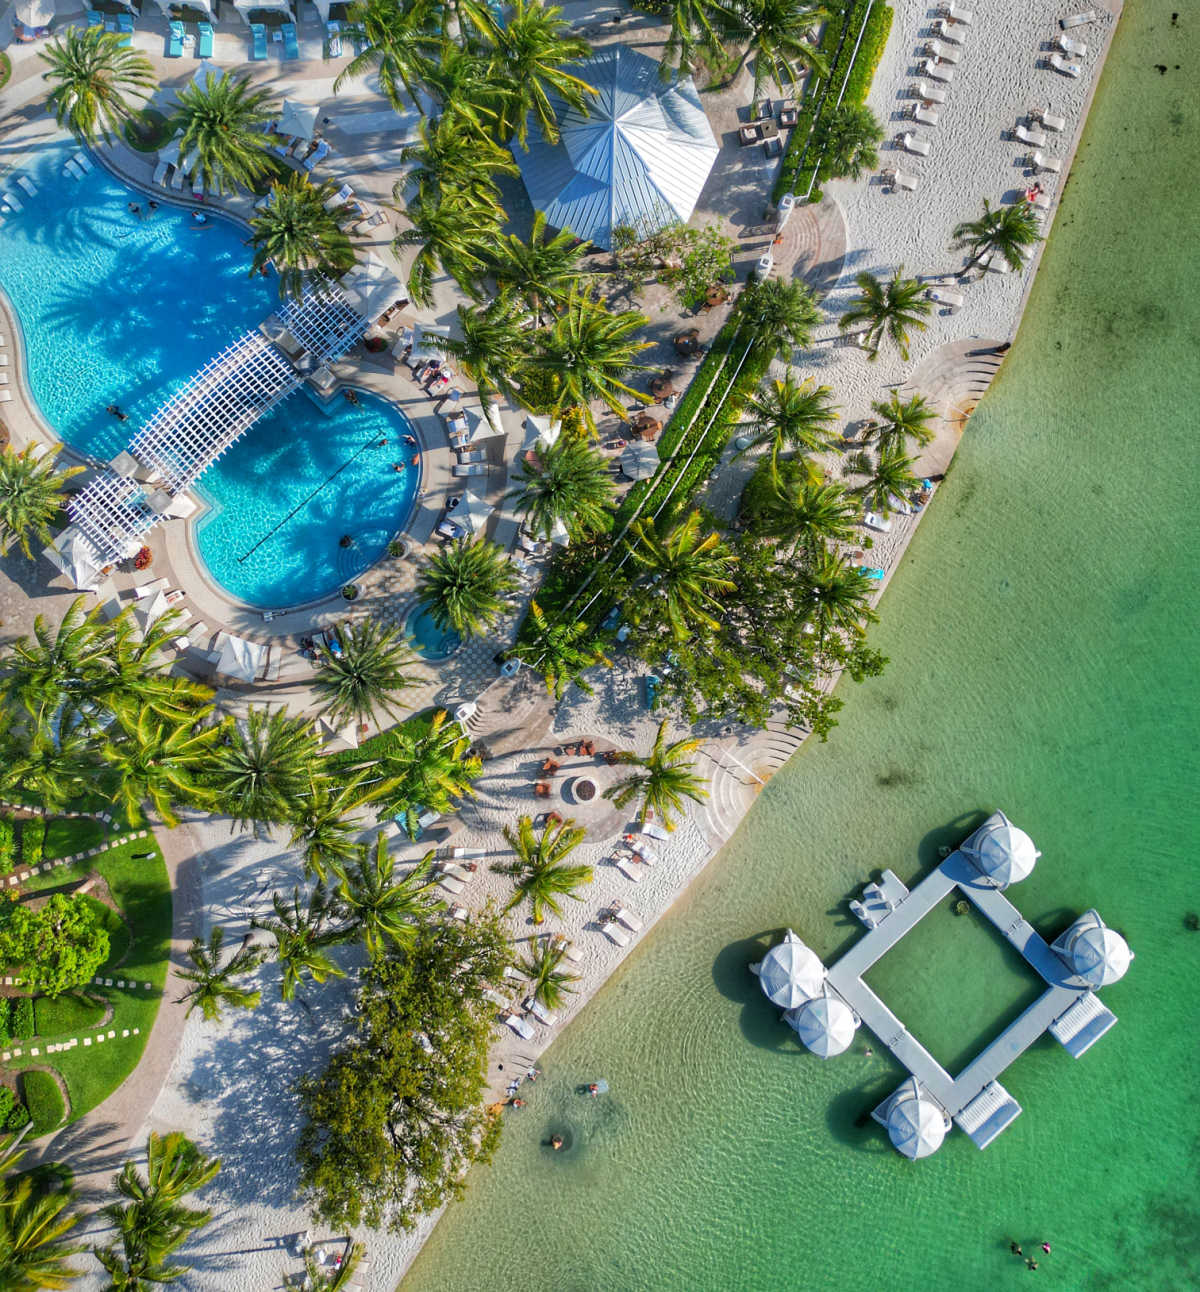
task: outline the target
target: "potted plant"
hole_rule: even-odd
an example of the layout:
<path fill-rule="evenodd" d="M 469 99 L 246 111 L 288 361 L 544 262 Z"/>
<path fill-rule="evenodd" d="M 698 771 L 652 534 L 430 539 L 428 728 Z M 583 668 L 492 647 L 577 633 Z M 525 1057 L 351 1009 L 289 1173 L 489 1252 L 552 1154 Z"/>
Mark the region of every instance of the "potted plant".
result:
<path fill-rule="evenodd" d="M 403 538 L 395 538 L 389 542 L 387 552 L 389 557 L 395 559 L 403 559 L 408 555 L 409 549 L 408 543 Z"/>
<path fill-rule="evenodd" d="M 147 569 L 150 565 L 152 560 L 152 553 L 149 546 L 142 546 L 135 555 L 133 559 L 134 569 L 140 571 Z"/>
<path fill-rule="evenodd" d="M 354 601 L 359 594 L 359 590 L 356 584 L 350 583 L 343 586 L 341 590 L 341 594 L 346 601 Z"/>

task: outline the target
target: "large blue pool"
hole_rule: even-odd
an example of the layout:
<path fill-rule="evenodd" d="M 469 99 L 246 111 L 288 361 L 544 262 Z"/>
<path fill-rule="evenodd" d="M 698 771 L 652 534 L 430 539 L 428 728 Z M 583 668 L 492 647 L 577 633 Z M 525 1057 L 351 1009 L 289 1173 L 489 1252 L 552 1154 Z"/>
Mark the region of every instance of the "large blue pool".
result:
<path fill-rule="evenodd" d="M 145 194 L 130 191 L 97 165 L 84 183 L 61 173 L 69 148 L 47 147 L 0 182 L 0 191 L 16 194 L 24 209 L 0 225 L 0 282 L 20 318 L 28 347 L 31 388 L 46 419 L 73 448 L 106 460 L 124 447 L 139 424 L 219 350 L 270 313 L 276 302 L 275 281 L 248 277 L 249 254 L 242 229 L 222 220 L 197 229 L 185 211 L 165 205 L 147 217 Z M 236 597 L 263 608 L 289 606 L 327 596 L 381 556 L 389 538 L 406 524 L 419 483 L 419 467 L 396 472 L 392 464 L 412 457 L 400 440 L 412 430 L 401 412 L 384 401 L 363 394 L 357 407 L 339 398 L 326 409 L 299 391 L 266 417 L 206 473 L 198 490 L 211 508 L 195 527 L 196 548 L 214 581 Z M 11 181 L 23 171 L 40 190 L 30 198 Z M 103 411 L 113 402 L 130 415 L 123 424 Z M 129 212 L 130 202 L 141 206 L 144 219 Z"/>

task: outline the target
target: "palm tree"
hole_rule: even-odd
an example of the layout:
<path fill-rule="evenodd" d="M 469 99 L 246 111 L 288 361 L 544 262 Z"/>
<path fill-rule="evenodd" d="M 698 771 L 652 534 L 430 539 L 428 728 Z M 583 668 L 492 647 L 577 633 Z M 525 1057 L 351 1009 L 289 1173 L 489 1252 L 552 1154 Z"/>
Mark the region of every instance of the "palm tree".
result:
<path fill-rule="evenodd" d="M 952 236 L 956 247 L 969 247 L 972 253 L 963 271 L 967 272 L 988 253 L 998 254 L 1012 270 L 1021 270 L 1032 247 L 1041 239 L 1036 213 L 1030 203 L 1024 199 L 1008 207 L 992 208 L 987 198 L 983 198 L 984 214 L 980 219 L 961 223 L 954 228 Z"/>
<path fill-rule="evenodd" d="M 123 36 L 100 29 L 69 26 L 38 55 L 50 68 L 41 78 L 55 85 L 48 96 L 47 109 L 55 115 L 58 125 L 69 130 L 81 143 L 101 139 L 108 142 L 137 108 L 131 99 L 149 99 L 156 87 L 153 66 L 142 52 L 122 44 Z"/>
<path fill-rule="evenodd" d="M 171 608 L 146 628 L 139 627 L 132 615 L 132 608 L 127 606 L 107 627 L 110 653 L 105 668 L 98 676 L 92 691 L 92 699 L 96 705 L 117 714 L 130 707 L 146 707 L 171 722 L 194 720 L 211 705 L 211 689 L 189 679 L 169 675 L 175 658 L 168 654 L 168 645 L 179 633 L 179 612 Z"/>
<path fill-rule="evenodd" d="M 497 137 L 504 140 L 514 137 L 525 148 L 530 115 L 549 144 L 558 143 L 559 131 L 552 96 L 586 115 L 588 103 L 597 91 L 565 68 L 588 57 L 592 49 L 584 39 L 573 34 L 559 7 L 537 0 L 513 0 L 507 21 L 499 33 L 492 64 L 507 90 Z"/>
<path fill-rule="evenodd" d="M 478 387 L 481 398 L 496 392 L 515 402 L 518 387 L 515 378 L 528 356 L 532 335 L 524 325 L 523 310 L 514 300 L 502 294 L 485 307 L 471 308 L 459 305 L 457 311 L 461 339 L 429 336 L 429 342 L 454 359 Z"/>
<path fill-rule="evenodd" d="M 823 319 L 811 290 L 801 281 L 770 278 L 755 283 L 745 291 L 739 317 L 741 325 L 755 343 L 770 352 L 786 359 L 794 350 L 807 348 L 811 344 L 813 330 Z"/>
<path fill-rule="evenodd" d="M 831 403 L 831 387 L 815 385 L 812 379 L 797 380 L 790 368 L 782 380 L 769 381 L 745 404 L 750 423 L 748 430 L 753 439 L 742 453 L 767 442 L 771 443 L 771 461 L 775 464 L 781 451 L 791 449 L 805 454 L 837 449 L 841 440 L 830 430 L 836 423 L 838 409 Z"/>
<path fill-rule="evenodd" d="M 327 1270 L 308 1254 L 304 1257 L 305 1268 L 302 1275 L 286 1276 L 284 1282 L 284 1292 L 347 1292 L 356 1270 L 365 1252 L 365 1245 L 353 1241 L 344 1261 L 334 1271 Z"/>
<path fill-rule="evenodd" d="M 319 669 L 311 684 L 323 711 L 333 723 L 354 718 L 362 723 L 379 710 L 396 719 L 395 701 L 404 690 L 423 681 L 421 675 L 410 671 L 416 660 L 402 636 L 392 628 L 366 619 L 339 629 L 341 652 L 335 655 L 323 644 L 318 647 Z"/>
<path fill-rule="evenodd" d="M 863 104 L 843 104 L 821 119 L 817 142 L 823 151 L 821 165 L 822 175 L 859 180 L 865 171 L 873 170 L 878 164 L 878 146 L 884 137 L 884 130 L 871 110 Z"/>
<path fill-rule="evenodd" d="M 223 741 L 216 746 L 206 775 L 207 787 L 215 794 L 223 809 L 241 826 L 254 822 L 277 824 L 298 819 L 304 796 L 311 784 L 318 756 L 318 744 L 307 719 L 289 716 L 285 711 L 252 706 L 245 721 L 238 721 L 225 728 Z"/>
<path fill-rule="evenodd" d="M 872 409 L 882 421 L 875 433 L 880 447 L 894 447 L 903 452 L 910 438 L 922 447 L 931 442 L 935 436 L 929 425 L 937 415 L 936 411 L 920 393 L 914 394 L 908 401 L 901 401 L 899 393 L 893 389 L 887 401 L 872 403 Z"/>
<path fill-rule="evenodd" d="M 885 515 L 894 507 L 896 499 L 900 499 L 913 492 L 919 487 L 920 481 L 913 471 L 915 459 L 904 454 L 902 447 L 889 443 L 881 446 L 877 457 L 873 463 L 867 454 L 855 454 L 848 464 L 852 471 L 867 475 L 868 479 L 853 491 L 863 499 L 864 505 Z"/>
<path fill-rule="evenodd" d="M 350 211 L 344 203 L 328 210 L 326 205 L 336 192 L 332 179 L 313 186 L 304 175 L 293 173 L 283 182 L 273 184 L 267 204 L 256 211 L 250 222 L 254 253 L 250 271 L 251 277 L 272 263 L 278 275 L 280 296 L 299 297 L 306 283 L 315 278 L 339 278 L 357 264 L 358 251 L 341 223 Z"/>
<path fill-rule="evenodd" d="M 563 971 L 561 967 L 566 949 L 549 941 L 539 942 L 529 956 L 519 962 L 520 969 L 530 981 L 533 996 L 549 1010 L 559 1009 L 565 1004 L 567 994 L 576 992 L 569 984 L 579 981 L 579 976 Z"/>
<path fill-rule="evenodd" d="M 417 838 L 421 808 L 446 816 L 456 809 L 458 800 L 474 794 L 473 783 L 482 770 L 481 760 L 468 754 L 469 742 L 458 723 L 449 723 L 446 710 L 437 710 L 427 724 L 416 728 L 403 725 L 395 729 L 392 740 L 377 765 L 387 782 L 378 792 L 381 816 L 403 816 L 405 828 L 413 840 Z"/>
<path fill-rule="evenodd" d="M 274 917 L 252 918 L 250 926 L 269 933 L 275 938 L 275 957 L 282 965 L 281 998 L 290 1002 L 306 975 L 319 985 L 331 977 L 345 977 L 345 972 L 327 955 L 326 948 L 345 942 L 352 935 L 348 926 L 328 926 L 328 922 L 335 914 L 335 904 L 320 883 L 313 890 L 306 908 L 302 903 L 299 887 L 294 887 L 291 905 L 277 892 L 273 894 Z"/>
<path fill-rule="evenodd" d="M 609 521 L 613 487 L 607 460 L 587 441 L 560 434 L 554 442 L 540 444 L 518 464 L 517 486 L 506 497 L 513 500 L 515 510 L 523 517 L 527 530 L 548 540 L 559 524 L 573 537 L 603 530 Z"/>
<path fill-rule="evenodd" d="M 145 820 L 143 805 L 148 801 L 164 824 L 173 829 L 178 823 L 173 804 L 180 802 L 211 806 L 213 795 L 197 778 L 211 762 L 213 747 L 224 734 L 223 725 L 197 726 L 197 716 L 169 721 L 158 717 L 151 707 L 123 711 L 118 719 L 120 730 L 101 747 L 101 758 L 115 778 L 114 795 L 131 825 Z"/>
<path fill-rule="evenodd" d="M 685 798 L 700 803 L 708 797 L 704 778 L 694 772 L 694 762 L 688 757 L 703 744 L 699 739 L 684 739 L 666 744 L 667 723 L 665 719 L 659 726 L 654 744 L 649 754 L 642 756 L 630 751 L 619 752 L 616 759 L 620 764 L 638 767 L 638 771 L 613 784 L 603 793 L 620 809 L 636 799 L 640 799 L 639 819 L 644 823 L 653 812 L 658 815 L 668 830 L 674 830 L 673 814 L 682 812 Z"/>
<path fill-rule="evenodd" d="M 629 371 L 646 369 L 633 360 L 650 342 L 634 340 L 632 335 L 648 324 L 648 318 L 634 310 L 614 314 L 596 297 L 594 285 L 573 284 L 560 314 L 538 334 L 538 348 L 529 365 L 547 372 L 552 378 L 555 394 L 553 411 L 557 414 L 572 406 L 581 409 L 590 427 L 595 425 L 590 408 L 591 400 L 600 399 L 620 418 L 627 418 L 619 396 L 647 399 L 620 380 Z"/>
<path fill-rule="evenodd" d="M 728 10 L 721 0 L 668 0 L 667 6 L 670 29 L 660 62 L 660 69 L 664 77 L 673 72 L 682 77 L 694 74 L 701 61 L 718 62 L 723 58 L 722 40 L 728 25 Z"/>
<path fill-rule="evenodd" d="M 424 120 L 420 126 L 420 142 L 402 149 L 400 161 L 412 171 L 394 186 L 394 195 L 399 199 L 409 186 L 424 188 L 430 195 L 466 197 L 483 208 L 498 206 L 502 197 L 495 177 L 500 174 L 513 175 L 520 173 L 511 153 L 476 127 L 466 115 L 467 106 L 460 100 L 434 121 Z"/>
<path fill-rule="evenodd" d="M 803 472 L 802 464 L 785 463 L 782 473 L 767 478 L 751 509 L 752 521 L 755 532 L 789 544 L 793 552 L 812 552 L 828 543 L 852 539 L 859 509 L 840 484 L 811 481 Z"/>
<path fill-rule="evenodd" d="M 309 793 L 304 797 L 293 823 L 289 846 L 301 849 L 306 875 L 314 875 L 323 883 L 327 877 L 327 871 L 355 858 L 361 845 L 356 841 L 363 823 L 350 815 L 380 795 L 382 788 L 376 781 L 364 789 L 365 771 L 360 771 L 347 782 L 321 773 L 311 774 Z"/>
<path fill-rule="evenodd" d="M 256 1009 L 261 1000 L 261 991 L 237 985 L 233 980 L 258 968 L 266 958 L 266 951 L 245 941 L 225 964 L 220 964 L 225 930 L 219 926 L 212 928 L 207 946 L 200 937 L 193 940 L 187 953 L 193 969 L 178 971 L 178 977 L 193 984 L 177 999 L 177 1003 L 188 1003 L 185 1017 L 190 1017 L 194 1009 L 200 1008 L 203 1018 L 209 1022 L 221 1021 L 224 1007 Z"/>
<path fill-rule="evenodd" d="M 368 953 L 374 957 L 389 943 L 402 950 L 413 946 L 420 925 L 434 912 L 443 909 L 445 904 L 432 891 L 439 880 L 433 873 L 434 852 L 428 852 L 406 876 L 396 878 L 395 859 L 389 852 L 386 834 L 379 832 L 374 847 L 360 846 L 353 864 L 337 868 L 340 878 L 337 892 L 341 911 L 349 920 L 351 929 L 358 932 Z"/>
<path fill-rule="evenodd" d="M 903 279 L 903 266 L 899 266 L 890 280 L 883 282 L 867 271 L 855 275 L 860 294 L 851 300 L 849 309 L 840 318 L 839 327 L 844 331 L 864 322 L 868 324 L 863 336 L 870 350 L 869 359 L 876 360 L 885 334 L 896 345 L 902 358 L 907 361 L 909 354 L 909 329 L 926 330 L 925 319 L 931 311 L 931 302 L 924 298 L 921 285 L 916 279 Z"/>
<path fill-rule="evenodd" d="M 568 228 L 551 234 L 544 212 L 537 211 L 527 240 L 515 234 L 504 235 L 498 243 L 491 266 L 491 273 L 500 289 L 512 292 L 532 314 L 535 324 L 540 327 L 545 315 L 550 309 L 564 305 L 569 298 L 572 287 L 590 275 L 582 261 L 591 244 L 579 241 Z"/>
<path fill-rule="evenodd" d="M 18 453 L 7 447 L 0 451 L 0 554 L 6 554 L 15 541 L 26 557 L 32 559 L 31 537 L 46 545 L 52 538 L 51 522 L 59 515 L 63 505 L 62 487 L 65 481 L 83 471 L 82 466 L 55 471 L 55 460 L 61 448 L 61 443 L 36 457 L 31 444 Z"/>
<path fill-rule="evenodd" d="M 522 627 L 521 636 L 510 655 L 543 674 L 548 693 L 561 700 L 569 683 L 576 682 L 587 695 L 593 692 L 581 675 L 588 669 L 600 664 L 611 666 L 611 662 L 591 636 L 592 631 L 586 621 L 576 620 L 549 621 L 536 600 L 531 600 L 528 615 Z"/>
<path fill-rule="evenodd" d="M 861 635 L 866 621 L 875 621 L 877 616 L 868 604 L 873 588 L 871 578 L 854 567 L 841 555 L 823 547 L 813 551 L 798 573 L 799 595 L 810 608 L 810 619 L 822 642 L 832 629 Z"/>
<path fill-rule="evenodd" d="M 69 724 L 72 718 L 91 703 L 99 680 L 106 676 L 112 649 L 112 637 L 97 606 L 89 610 L 85 607 L 85 597 L 81 596 L 73 600 L 56 627 L 52 629 L 41 614 L 35 618 L 32 638 L 23 635 L 4 648 L 2 656 L 3 672 L 0 676 L 0 687 L 10 706 L 24 705 L 34 711 L 42 709 L 51 712 L 65 705 L 63 720 Z"/>
<path fill-rule="evenodd" d="M 98 768 L 93 745 L 82 730 L 60 730 L 56 736 L 47 721 L 49 716 L 26 710 L 27 717 L 19 731 L 10 731 L 3 766 L 0 770 L 0 791 L 12 792 L 51 811 L 63 810 L 73 799 L 81 798 L 94 788 Z"/>
<path fill-rule="evenodd" d="M 484 539 L 473 541 L 462 539 L 433 554 L 418 579 L 418 604 L 428 611 L 437 626 L 444 631 L 450 627 L 462 637 L 481 636 L 494 625 L 504 607 L 503 598 L 517 588 L 516 575 L 502 547 Z"/>
<path fill-rule="evenodd" d="M 233 193 L 239 185 L 249 187 L 276 168 L 270 140 L 263 128 L 278 114 L 271 90 L 252 88 L 250 77 L 227 74 L 207 77 L 204 86 L 190 80 L 177 92 L 178 106 L 171 125 L 183 134 L 179 141 L 179 155 L 197 168 L 208 192 Z"/>
<path fill-rule="evenodd" d="M 808 34 L 825 15 L 825 11 L 802 0 L 742 0 L 736 7 L 730 6 L 727 28 L 736 39 L 747 44 L 742 66 L 754 59 L 753 99 L 757 99 L 764 85 L 771 81 L 783 92 L 788 92 L 808 69 L 824 76 L 829 69 L 815 45 L 808 42 Z"/>
<path fill-rule="evenodd" d="M 660 535 L 651 519 L 638 520 L 632 527 L 632 537 L 627 540 L 627 549 L 634 563 L 646 576 L 652 597 L 663 599 L 663 613 L 677 640 L 684 640 L 698 624 L 716 627 L 713 615 L 721 608 L 716 594 L 732 591 L 735 585 L 727 576 L 733 559 L 716 532 L 701 536 L 699 511 L 695 511 Z"/>
<path fill-rule="evenodd" d="M 414 107 L 424 114 L 418 90 L 426 80 L 432 59 L 443 43 L 434 21 L 433 6 L 424 0 L 402 5 L 395 0 L 359 0 L 348 8 L 349 29 L 347 33 L 359 51 L 334 81 L 334 92 L 338 93 L 346 82 L 372 72 L 377 75 L 382 92 L 395 111 L 403 113 Z"/>
<path fill-rule="evenodd" d="M 586 865 L 566 865 L 565 860 L 586 837 L 586 830 L 576 826 L 573 820 L 547 822 L 539 835 L 535 833 L 532 819 L 528 815 L 520 817 L 516 831 L 510 826 L 504 826 L 503 835 L 515 854 L 514 862 L 492 864 L 492 871 L 513 877 L 516 881 L 514 894 L 503 910 L 508 911 L 527 900 L 531 903 L 533 923 L 544 924 L 546 910 L 561 916 L 559 897 L 566 896 L 578 901 L 583 899 L 573 890 L 592 881 L 594 869 Z"/>
<path fill-rule="evenodd" d="M 486 272 L 493 248 L 499 236 L 500 210 L 496 205 L 486 205 L 477 197 L 462 191 L 441 192 L 424 183 L 406 204 L 403 213 L 410 226 L 396 234 L 393 245 L 397 254 L 412 245 L 419 248 L 409 270 L 407 284 L 412 301 L 429 308 L 433 303 L 433 283 L 438 271 L 450 275 L 466 294 L 478 298 L 478 283 Z M 395 195 L 401 199 L 403 185 L 400 181 Z"/>
<path fill-rule="evenodd" d="M 68 1210 L 74 1200 L 74 1190 L 68 1187 L 43 1191 L 30 1173 L 17 1177 L 9 1176 L 4 1180 L 0 1204 L 0 1287 L 7 1292 L 35 1292 L 39 1289 L 65 1289 L 83 1274 L 68 1263 L 70 1257 L 85 1250 L 85 1245 L 66 1242 L 65 1237 L 81 1218 L 79 1213 Z M 25 1155 L 23 1151 L 10 1155 L 9 1168 Z"/>

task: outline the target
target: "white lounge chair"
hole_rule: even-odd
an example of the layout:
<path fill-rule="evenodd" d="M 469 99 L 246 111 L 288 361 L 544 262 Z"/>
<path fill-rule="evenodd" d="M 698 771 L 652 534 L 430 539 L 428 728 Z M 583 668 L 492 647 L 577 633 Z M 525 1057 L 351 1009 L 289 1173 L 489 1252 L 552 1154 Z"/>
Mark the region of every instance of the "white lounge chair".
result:
<path fill-rule="evenodd" d="M 640 824 L 639 829 L 641 833 L 663 842 L 669 842 L 671 838 L 670 832 L 656 823 L 647 821 Z"/>
<path fill-rule="evenodd" d="M 607 922 L 601 926 L 606 937 L 615 944 L 621 947 L 628 946 L 630 939 L 628 934 L 623 931 L 611 922 Z"/>
<path fill-rule="evenodd" d="M 1046 110 L 1038 108 L 1030 110 L 1028 114 L 1030 121 L 1039 123 L 1049 130 L 1059 132 L 1065 129 L 1066 121 L 1065 117 L 1053 114 Z"/>
<path fill-rule="evenodd" d="M 1037 210 L 1042 211 L 1048 210 L 1051 204 L 1052 199 L 1050 193 L 1043 191 L 1035 196 L 1031 202 L 1032 207 Z"/>
<path fill-rule="evenodd" d="M 548 1010 L 536 997 L 530 996 L 525 1000 L 524 1005 L 525 1010 L 547 1026 L 554 1026 L 558 1020 L 558 1014 Z"/>
<path fill-rule="evenodd" d="M 919 123 L 931 126 L 935 126 L 938 122 L 939 118 L 939 112 L 934 108 L 921 105 L 916 105 L 912 111 L 912 118 Z"/>
<path fill-rule="evenodd" d="M 623 857 L 616 857 L 613 862 L 625 877 L 636 883 L 641 883 L 643 876 L 642 869 L 639 864 Z"/>
<path fill-rule="evenodd" d="M 475 877 L 475 872 L 470 871 L 460 866 L 453 862 L 443 862 L 441 865 L 441 870 L 443 874 L 447 874 L 464 883 L 470 883 Z"/>
<path fill-rule="evenodd" d="M 583 957 L 581 950 L 574 943 L 562 938 L 557 938 L 554 945 L 563 952 L 564 957 L 574 963 L 579 963 Z"/>
<path fill-rule="evenodd" d="M 464 477 L 484 475 L 488 474 L 488 466 L 476 463 L 464 465 L 454 465 L 452 468 L 452 474 L 456 477 Z"/>
<path fill-rule="evenodd" d="M 160 577 L 152 582 L 144 585 L 135 586 L 134 595 L 135 600 L 140 600 L 149 596 L 152 596 L 159 591 L 164 589 L 169 585 L 169 580 L 165 577 Z"/>
<path fill-rule="evenodd" d="M 1056 39 L 1057 46 L 1066 54 L 1081 58 L 1087 54 L 1087 46 L 1085 42 L 1075 40 L 1060 33 Z"/>
<path fill-rule="evenodd" d="M 1042 131 L 1028 128 L 1019 124 L 1014 130 L 1015 138 L 1038 149 L 1046 143 L 1046 134 Z"/>
<path fill-rule="evenodd" d="M 192 185 L 192 192 L 194 197 L 198 198 L 204 195 L 205 191 L 202 173 L 198 167 L 193 176 Z"/>
<path fill-rule="evenodd" d="M 881 532 L 889 532 L 891 528 L 891 520 L 872 511 L 869 511 L 864 514 L 863 523 L 868 528 Z"/>
<path fill-rule="evenodd" d="M 439 883 L 450 892 L 455 895 L 461 894 L 465 887 L 465 884 L 451 876 L 443 874 L 439 876 Z"/>
<path fill-rule="evenodd" d="M 1082 68 L 1080 64 L 1069 61 L 1060 54 L 1056 52 L 1050 55 L 1049 62 L 1051 67 L 1062 74 L 1074 78 L 1080 77 L 1082 73 Z"/>
<path fill-rule="evenodd" d="M 966 35 L 964 28 L 947 19 L 936 19 L 934 27 L 940 38 L 957 45 L 961 45 Z"/>
<path fill-rule="evenodd" d="M 1099 15 L 1097 10 L 1092 9 L 1077 13 L 1060 19 L 1060 26 L 1064 31 L 1096 21 Z"/>
<path fill-rule="evenodd" d="M 152 177 L 152 183 L 160 187 L 165 186 L 166 177 L 170 164 L 164 161 L 160 161 L 156 167 Z"/>
<path fill-rule="evenodd" d="M 964 297 L 959 293 L 946 288 L 931 287 L 927 290 L 926 294 L 929 299 L 937 303 L 946 305 L 955 309 L 961 308 L 964 302 Z"/>
<path fill-rule="evenodd" d="M 185 176 L 183 170 L 177 165 L 172 176 L 170 186 L 172 189 L 177 191 L 182 190 Z"/>
<path fill-rule="evenodd" d="M 503 971 L 504 978 L 517 983 L 524 983 L 526 980 L 519 970 L 514 965 L 507 965 Z"/>
<path fill-rule="evenodd" d="M 486 450 L 471 450 L 465 452 L 459 449 L 459 462 L 464 464 L 480 462 L 486 461 L 487 455 Z"/>
<path fill-rule="evenodd" d="M 931 59 L 921 60 L 919 67 L 922 74 L 931 78 L 948 84 L 953 80 L 954 68 Z"/>
<path fill-rule="evenodd" d="M 1056 174 L 1061 172 L 1062 163 L 1060 159 L 1048 157 L 1039 150 L 1035 150 L 1031 155 L 1029 160 L 1031 167 L 1036 170 Z"/>
<path fill-rule="evenodd" d="M 0 388 L 0 403 L 12 401 L 12 392 L 6 387 L 4 388 Z"/>
<path fill-rule="evenodd" d="M 945 104 L 947 100 L 947 92 L 943 89 L 930 85 L 923 81 L 919 81 L 914 87 L 913 92 L 918 98 L 925 102 L 941 105 Z"/>
<path fill-rule="evenodd" d="M 908 191 L 914 191 L 918 185 L 918 178 L 904 173 L 895 168 L 883 172 L 883 178 L 894 189 L 902 189 Z"/>
<path fill-rule="evenodd" d="M 964 25 L 969 25 L 973 22 L 974 16 L 973 11 L 968 11 L 950 2 L 944 11 L 946 15 L 956 23 Z"/>
<path fill-rule="evenodd" d="M 501 1016 L 503 1022 L 507 1024 L 517 1035 L 526 1040 L 531 1040 L 535 1038 L 536 1034 L 535 1030 L 525 1018 L 511 1011 L 508 1011 Z"/>
<path fill-rule="evenodd" d="M 327 210 L 331 210 L 335 207 L 347 203 L 354 194 L 353 188 L 348 183 L 342 185 L 341 189 L 327 200 L 324 205 Z"/>
<path fill-rule="evenodd" d="M 634 932 L 640 931 L 644 927 L 643 920 L 619 903 L 614 903 L 612 909 L 615 916 L 624 926 Z"/>
<path fill-rule="evenodd" d="M 922 156 L 929 156 L 931 149 L 931 141 L 919 139 L 911 133 L 907 132 L 901 136 L 900 141 L 904 149 L 911 153 Z"/>
<path fill-rule="evenodd" d="M 960 61 L 961 55 L 960 51 L 948 45 L 944 45 L 936 40 L 931 40 L 925 46 L 923 52 L 945 63 L 956 64 Z"/>
<path fill-rule="evenodd" d="M 451 919 L 464 924 L 468 922 L 469 914 L 468 909 L 460 905 L 454 905 L 449 910 L 449 915 Z"/>
<path fill-rule="evenodd" d="M 629 849 L 640 857 L 645 864 L 653 866 L 659 859 L 658 853 L 646 843 L 639 839 L 627 840 Z"/>

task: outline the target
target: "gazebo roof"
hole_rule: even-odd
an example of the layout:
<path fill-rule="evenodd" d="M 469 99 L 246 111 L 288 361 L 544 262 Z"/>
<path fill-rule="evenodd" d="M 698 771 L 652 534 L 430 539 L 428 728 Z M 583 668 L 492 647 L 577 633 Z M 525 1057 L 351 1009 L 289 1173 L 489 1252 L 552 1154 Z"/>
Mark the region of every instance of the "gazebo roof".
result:
<path fill-rule="evenodd" d="M 1002 889 L 1027 877 L 1033 870 L 1040 853 L 1027 833 L 1012 824 L 1002 812 L 996 812 L 962 844 L 960 850 L 984 876 Z"/>
<path fill-rule="evenodd" d="M 909 1078 L 894 1094 L 887 1116 L 887 1130 L 893 1146 L 903 1155 L 914 1160 L 928 1156 L 939 1148 L 946 1134 L 946 1121 L 943 1112 L 921 1089 L 914 1078 Z"/>
<path fill-rule="evenodd" d="M 771 948 L 764 957 L 759 968 L 759 979 L 763 992 L 775 1004 L 784 1010 L 797 1008 L 820 993 L 824 978 L 824 967 L 818 957 L 789 928 L 782 942 Z"/>
<path fill-rule="evenodd" d="M 853 1012 L 845 1002 L 836 996 L 826 994 L 810 1000 L 795 1010 L 789 1010 L 785 1016 L 807 1049 L 821 1057 L 831 1057 L 845 1051 L 852 1042 L 857 1025 Z"/>

